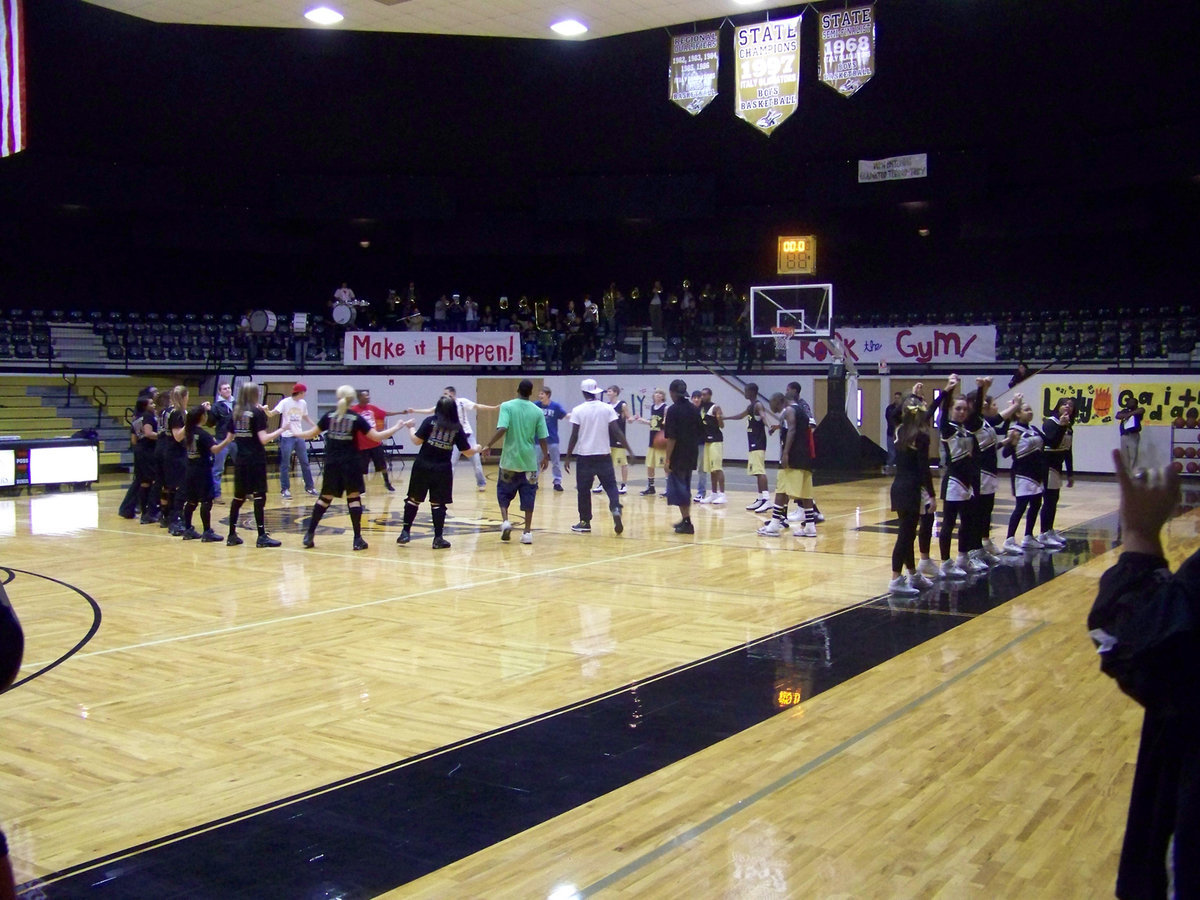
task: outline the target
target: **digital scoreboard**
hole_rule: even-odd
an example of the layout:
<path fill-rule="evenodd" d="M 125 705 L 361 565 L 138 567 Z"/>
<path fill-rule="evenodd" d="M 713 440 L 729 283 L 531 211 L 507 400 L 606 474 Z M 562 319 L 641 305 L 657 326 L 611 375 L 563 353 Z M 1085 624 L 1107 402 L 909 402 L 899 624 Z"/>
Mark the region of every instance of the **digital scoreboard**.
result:
<path fill-rule="evenodd" d="M 816 240 L 814 235 L 803 235 L 799 236 L 778 236 L 777 274 L 810 275 L 816 273 Z"/>

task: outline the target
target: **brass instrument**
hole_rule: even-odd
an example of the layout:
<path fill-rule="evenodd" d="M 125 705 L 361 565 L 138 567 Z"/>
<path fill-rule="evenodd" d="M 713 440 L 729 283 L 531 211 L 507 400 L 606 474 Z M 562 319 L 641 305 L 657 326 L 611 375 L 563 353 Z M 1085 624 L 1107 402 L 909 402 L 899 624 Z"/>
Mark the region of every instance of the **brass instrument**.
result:
<path fill-rule="evenodd" d="M 543 299 L 535 302 L 535 308 L 534 310 L 536 327 L 541 330 L 547 330 L 551 327 L 549 317 L 549 299 Z"/>

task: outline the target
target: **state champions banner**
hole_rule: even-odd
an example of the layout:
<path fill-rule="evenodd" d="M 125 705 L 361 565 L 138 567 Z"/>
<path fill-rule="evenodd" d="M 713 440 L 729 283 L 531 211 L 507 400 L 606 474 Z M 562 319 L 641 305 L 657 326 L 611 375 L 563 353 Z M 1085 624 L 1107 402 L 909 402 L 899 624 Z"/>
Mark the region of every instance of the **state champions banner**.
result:
<path fill-rule="evenodd" d="M 673 36 L 671 43 L 671 59 L 669 71 L 669 85 L 670 99 L 689 113 L 695 115 L 702 111 L 718 94 L 719 44 L 719 31 L 710 31 L 702 33 Z"/>
<path fill-rule="evenodd" d="M 847 352 L 856 364 L 954 362 L 991 363 L 996 361 L 996 330 L 994 326 L 932 326 L 856 328 L 837 329 L 833 334 L 844 342 Z M 828 362 L 830 356 L 828 349 L 818 340 L 793 340 L 787 342 L 787 362 L 800 364 Z"/>
<path fill-rule="evenodd" d="M 737 53 L 735 71 L 737 115 L 768 136 L 798 108 L 800 51 L 799 40 L 801 16 L 792 18 L 766 22 L 736 28 L 734 38 Z"/>
<path fill-rule="evenodd" d="M 874 4 L 820 14 L 820 24 L 818 74 L 821 81 L 844 96 L 849 97 L 859 90 L 874 75 L 875 59 L 875 27 Z"/>
<path fill-rule="evenodd" d="M 516 365 L 522 362 L 520 338 L 517 333 L 467 332 L 348 332 L 344 336 L 343 365 L 404 366 L 423 366 Z"/>

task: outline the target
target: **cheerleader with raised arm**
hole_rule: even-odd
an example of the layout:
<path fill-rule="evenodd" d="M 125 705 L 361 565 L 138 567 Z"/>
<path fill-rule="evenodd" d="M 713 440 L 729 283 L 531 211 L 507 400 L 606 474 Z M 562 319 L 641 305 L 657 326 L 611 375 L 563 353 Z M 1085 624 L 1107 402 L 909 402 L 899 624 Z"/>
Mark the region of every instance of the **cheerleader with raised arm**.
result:
<path fill-rule="evenodd" d="M 226 542 L 229 546 L 241 545 L 243 541 L 236 532 L 240 510 L 248 497 L 252 501 L 258 536 L 255 546 L 263 548 L 280 546 L 280 542 L 270 537 L 265 528 L 265 500 L 267 489 L 267 462 L 266 445 L 283 433 L 281 428 L 268 433 L 267 411 L 261 404 L 261 393 L 259 385 L 247 381 L 240 389 L 238 401 L 234 408 L 233 429 L 237 450 L 234 472 L 234 493 L 230 507 L 229 530 Z"/>
<path fill-rule="evenodd" d="M 1008 423 L 1015 416 L 1019 404 L 1015 399 L 1001 412 L 997 407 L 992 396 L 986 392 L 992 383 L 992 378 L 977 378 L 976 389 L 968 399 L 979 414 L 973 418 L 973 433 L 978 449 L 979 468 L 977 524 L 972 536 L 972 545 L 969 551 L 970 557 L 988 565 L 997 563 L 1002 550 L 991 540 L 991 522 L 998 483 L 998 455 L 1001 437 L 1007 430 Z"/>
<path fill-rule="evenodd" d="M 1043 503 L 1040 515 L 1040 534 L 1038 539 L 1047 549 L 1056 550 L 1066 546 L 1066 542 L 1053 527 L 1062 486 L 1073 487 L 1073 457 L 1072 448 L 1075 405 L 1072 398 L 1064 398 L 1057 403 L 1053 415 L 1045 420 L 1042 427 L 1046 442 L 1045 453 L 1047 472 Z"/>
<path fill-rule="evenodd" d="M 219 442 L 201 426 L 209 416 L 210 404 L 205 403 L 189 411 L 184 425 L 184 443 L 186 455 L 186 467 L 185 486 L 186 499 L 183 509 L 183 528 L 182 536 L 184 540 L 200 540 L 207 543 L 217 542 L 221 539 L 211 528 L 211 511 L 214 499 L 214 487 L 212 475 L 214 456 L 234 440 L 232 430 Z M 199 507 L 203 532 L 197 532 L 193 526 L 193 515 Z"/>
<path fill-rule="evenodd" d="M 891 490 L 891 506 L 897 515 L 899 530 L 892 554 L 892 579 L 889 585 L 889 593 L 900 595 L 916 595 L 923 589 L 933 587 L 932 582 L 919 573 L 914 552 L 914 543 L 921 534 L 923 550 L 926 555 L 930 545 L 936 501 L 929 463 L 930 437 L 926 427 L 929 415 L 928 407 L 920 397 L 913 394 L 903 399 L 900 405 L 900 421 L 894 433 L 895 476 Z M 904 567 L 909 573 L 906 581 L 903 573 Z"/>
<path fill-rule="evenodd" d="M 1044 453 L 1045 440 L 1042 431 L 1032 424 L 1034 413 L 1032 407 L 1018 393 L 1014 398 L 1019 404 L 1013 423 L 1009 427 L 1002 449 L 1003 456 L 1012 458 L 1011 483 L 1016 506 L 1009 520 L 1007 537 L 1002 550 L 1005 555 L 1020 556 L 1026 551 L 1040 550 L 1044 546 L 1032 535 L 1041 506 L 1046 468 Z M 1026 520 L 1025 537 L 1019 545 L 1014 536 L 1023 516 Z"/>
<path fill-rule="evenodd" d="M 366 418 L 351 409 L 359 394 L 352 385 L 343 385 L 336 390 L 337 406 L 334 411 L 325 413 L 311 429 L 298 436 L 307 441 L 322 433 L 325 439 L 325 462 L 320 493 L 315 503 L 302 543 L 305 548 L 315 547 L 315 531 L 335 496 L 340 497 L 345 494 L 354 535 L 352 549 L 356 551 L 368 549 L 368 544 L 361 536 L 361 522 L 363 509 L 361 496 L 365 489 L 364 469 L 356 438 L 360 435 L 377 444 L 381 444 L 401 428 L 412 423 L 403 421 L 378 432 Z"/>
<path fill-rule="evenodd" d="M 952 373 L 939 400 L 941 414 L 939 426 L 942 464 L 944 472 L 941 490 L 943 509 L 939 540 L 942 563 L 939 572 L 941 578 L 964 578 L 969 573 L 986 571 L 986 565 L 968 557 L 978 507 L 974 485 L 977 481 L 979 464 L 976 455 L 976 443 L 970 427 L 976 417 L 966 397 L 953 397 L 961 379 Z M 957 560 L 951 558 L 951 547 L 957 521 L 959 527 Z"/>

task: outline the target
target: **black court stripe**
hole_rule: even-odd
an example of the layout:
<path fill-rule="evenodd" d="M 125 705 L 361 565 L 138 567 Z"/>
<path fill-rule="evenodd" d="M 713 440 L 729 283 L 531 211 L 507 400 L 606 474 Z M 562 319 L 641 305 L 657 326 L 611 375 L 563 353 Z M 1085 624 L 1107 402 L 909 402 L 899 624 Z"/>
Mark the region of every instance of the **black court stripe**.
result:
<path fill-rule="evenodd" d="M 88 630 L 75 645 L 58 658 L 26 676 L 16 681 L 6 689 L 0 690 L 0 694 L 14 690 L 30 681 L 47 673 L 68 660 L 89 643 L 99 630 L 102 618 L 101 608 L 95 599 L 82 590 L 57 578 L 29 571 L 4 567 L 1 571 L 7 573 L 3 584 L 7 585 L 13 581 L 16 573 L 43 579 L 59 585 L 83 598 L 92 609 L 92 621 Z M 19 616 L 21 610 L 17 610 Z"/>

